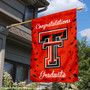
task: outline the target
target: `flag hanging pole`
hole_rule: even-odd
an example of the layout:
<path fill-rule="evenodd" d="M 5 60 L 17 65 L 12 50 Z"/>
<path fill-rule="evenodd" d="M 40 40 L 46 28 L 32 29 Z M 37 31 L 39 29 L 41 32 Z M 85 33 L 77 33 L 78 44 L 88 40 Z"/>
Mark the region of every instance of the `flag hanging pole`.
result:
<path fill-rule="evenodd" d="M 78 10 L 82 10 L 84 8 L 82 7 L 78 8 L 76 9 Z"/>
<path fill-rule="evenodd" d="M 13 27 L 19 25 L 31 22 L 33 20 L 29 20 L 24 22 L 23 22 L 10 25 L 5 28 L 8 28 Z"/>
<path fill-rule="evenodd" d="M 5 28 L 9 28 L 19 25 L 31 22 L 33 20 L 29 20 L 24 22 L 23 22 L 10 25 Z M 82 10 L 84 8 L 82 7 L 78 8 L 76 9 L 78 10 Z"/>

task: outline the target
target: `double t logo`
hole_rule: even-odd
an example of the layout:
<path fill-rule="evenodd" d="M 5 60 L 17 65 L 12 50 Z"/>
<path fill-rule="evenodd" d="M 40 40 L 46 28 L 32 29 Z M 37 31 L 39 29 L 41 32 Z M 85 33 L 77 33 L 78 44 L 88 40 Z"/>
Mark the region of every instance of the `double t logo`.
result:
<path fill-rule="evenodd" d="M 67 38 L 67 28 L 64 28 L 60 29 L 53 30 L 41 32 L 39 34 L 39 43 L 42 43 L 42 49 L 47 49 L 48 51 L 48 56 L 49 57 L 45 58 L 45 68 L 59 68 L 60 66 L 60 56 L 57 56 L 58 52 L 57 51 L 58 48 L 63 47 L 63 40 L 66 40 Z"/>

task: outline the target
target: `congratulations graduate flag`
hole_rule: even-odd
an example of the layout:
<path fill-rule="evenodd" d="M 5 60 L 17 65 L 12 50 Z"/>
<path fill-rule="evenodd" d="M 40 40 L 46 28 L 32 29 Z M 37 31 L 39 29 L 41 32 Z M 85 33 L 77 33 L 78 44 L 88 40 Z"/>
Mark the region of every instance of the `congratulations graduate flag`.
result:
<path fill-rule="evenodd" d="M 77 33 L 76 16 L 76 9 L 72 9 L 72 10 L 65 11 L 49 15 L 45 16 L 35 19 L 32 20 L 32 52 L 31 56 L 30 71 L 30 77 L 31 81 L 40 82 L 74 82 L 78 80 L 78 63 L 77 50 L 76 37 Z"/>

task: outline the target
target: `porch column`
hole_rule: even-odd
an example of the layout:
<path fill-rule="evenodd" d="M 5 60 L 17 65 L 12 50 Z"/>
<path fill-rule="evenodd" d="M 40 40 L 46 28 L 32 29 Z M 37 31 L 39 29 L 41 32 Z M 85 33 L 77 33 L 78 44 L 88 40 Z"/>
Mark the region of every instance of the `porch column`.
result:
<path fill-rule="evenodd" d="M 6 41 L 6 37 L 8 34 L 8 30 L 6 29 L 4 29 L 0 27 L 0 90 L 1 90 L 2 84 L 2 79 L 3 73 L 4 61 L 5 51 Z"/>

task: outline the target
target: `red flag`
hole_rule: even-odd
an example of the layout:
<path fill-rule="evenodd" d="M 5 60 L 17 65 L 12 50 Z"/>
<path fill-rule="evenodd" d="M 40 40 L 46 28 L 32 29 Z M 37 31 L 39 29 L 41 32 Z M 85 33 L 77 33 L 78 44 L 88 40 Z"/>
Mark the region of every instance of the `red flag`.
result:
<path fill-rule="evenodd" d="M 76 37 L 77 33 L 76 16 L 76 9 L 72 9 L 72 10 L 65 11 L 49 15 L 45 16 L 35 19 L 32 20 L 32 52 L 31 56 L 30 73 L 30 78 L 32 81 L 39 82 L 74 82 L 78 80 L 78 61 L 77 52 Z"/>

